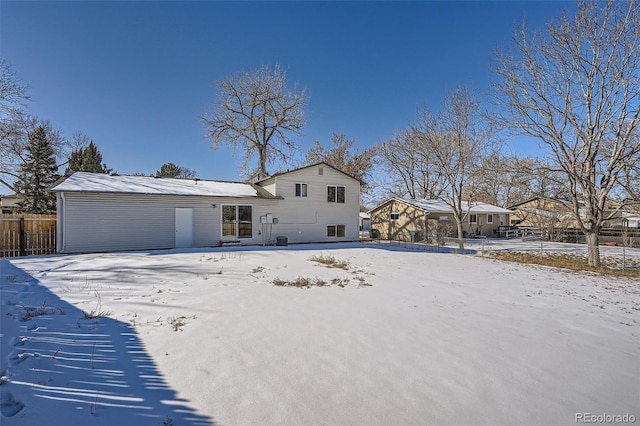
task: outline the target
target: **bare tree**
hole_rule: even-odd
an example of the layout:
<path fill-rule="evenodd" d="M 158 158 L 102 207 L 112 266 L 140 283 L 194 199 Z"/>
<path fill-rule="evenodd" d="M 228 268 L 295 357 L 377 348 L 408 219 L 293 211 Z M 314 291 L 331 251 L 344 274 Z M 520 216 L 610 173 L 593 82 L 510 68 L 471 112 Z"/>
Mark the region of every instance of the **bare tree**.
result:
<path fill-rule="evenodd" d="M 448 93 L 437 113 L 425 108 L 420 111 L 418 122 L 379 146 L 379 151 L 385 171 L 390 178 L 391 185 L 385 188 L 391 195 L 402 197 L 440 199 L 451 207 L 455 219 L 460 248 L 464 247 L 464 237 L 463 221 L 467 217 L 470 203 L 475 195 L 475 187 L 480 166 L 495 144 L 491 139 L 490 127 L 481 110 L 480 104 L 475 95 L 468 87 L 459 86 Z"/>
<path fill-rule="evenodd" d="M 15 191 L 13 183 L 19 174 L 19 166 L 22 162 L 17 160 L 24 152 L 27 142 L 27 129 L 34 127 L 28 124 L 31 120 L 26 115 L 24 108 L 29 97 L 27 93 L 27 86 L 21 83 L 15 73 L 4 59 L 0 58 L 0 185 Z"/>
<path fill-rule="evenodd" d="M 567 198 L 567 192 L 564 188 L 567 179 L 562 179 L 558 172 L 551 167 L 542 159 L 503 153 L 496 150 L 483 159 L 480 167 L 475 170 L 474 183 L 474 196 L 476 200 L 508 208 L 512 205 L 534 197 L 543 197 L 563 199 Z"/>
<path fill-rule="evenodd" d="M 29 99 L 27 92 L 27 86 L 21 83 L 15 73 L 4 59 L 0 58 L 0 111 L 3 120 L 14 113 L 20 113 L 23 111 L 25 102 Z"/>
<path fill-rule="evenodd" d="M 509 127 L 517 131 L 540 139 L 549 149 L 568 182 L 575 217 L 587 240 L 589 265 L 600 266 L 599 233 L 607 216 L 606 204 L 610 193 L 626 170 L 640 158 L 639 118 L 640 109 L 640 7 L 635 0 L 623 1 L 609 0 L 605 3 L 591 1 L 579 2 L 576 15 L 571 17 L 565 12 L 560 19 L 548 23 L 545 31 L 530 31 L 525 24 L 513 35 L 514 52 L 498 54 L 496 71 L 500 79 L 496 85 L 498 100 L 505 110 L 502 118 Z M 585 215 L 579 214 L 584 207 Z"/>
<path fill-rule="evenodd" d="M 411 125 L 405 130 L 394 135 L 392 139 L 381 144 L 378 149 L 383 165 L 388 177 L 385 181 L 385 190 L 393 196 L 403 197 L 407 196 L 412 199 L 437 199 L 442 195 L 443 187 L 441 170 L 436 163 L 434 154 L 426 142 L 423 130 L 417 125 Z"/>
<path fill-rule="evenodd" d="M 286 160 L 296 148 L 295 143 L 289 138 L 289 134 L 299 134 L 305 124 L 304 109 L 309 101 L 304 89 L 298 90 L 297 86 L 288 87 L 285 70 L 277 64 L 272 68 L 265 65 L 251 72 L 241 73 L 216 82 L 218 93 L 216 105 L 202 117 L 207 129 L 207 136 L 211 139 L 213 148 L 217 149 L 222 142 L 243 153 L 242 165 L 248 177 L 252 178 L 269 176 L 267 165 L 278 160 Z M 257 154 L 258 161 L 257 168 L 249 165 Z"/>
<path fill-rule="evenodd" d="M 348 140 L 344 134 L 334 134 L 332 136 L 332 148 L 324 148 L 318 141 L 315 141 L 313 147 L 310 148 L 305 157 L 305 163 L 310 164 L 324 162 L 354 177 L 362 182 L 366 185 L 369 180 L 371 171 L 373 167 L 373 159 L 376 152 L 376 147 L 369 148 L 359 151 L 353 148 L 354 140 Z"/>
<path fill-rule="evenodd" d="M 622 199 L 632 206 L 636 211 L 640 211 L 640 163 L 637 163 L 633 166 L 626 169 L 623 181 L 623 195 Z"/>
<path fill-rule="evenodd" d="M 423 150 L 432 154 L 434 163 L 438 169 L 441 184 L 440 197 L 452 210 L 456 223 L 459 247 L 464 248 L 464 237 L 463 222 L 469 212 L 475 193 L 475 183 L 476 171 L 492 147 L 491 132 L 487 122 L 483 117 L 479 102 L 473 92 L 463 86 L 459 86 L 447 95 L 438 114 L 425 110 L 422 115 L 421 128 L 425 143 Z"/>
<path fill-rule="evenodd" d="M 41 121 L 24 113 L 15 116 L 8 125 L 11 129 L 9 133 L 4 134 L 5 138 L 0 145 L 0 184 L 12 191 L 17 192 L 16 181 L 20 178 L 21 170 L 27 161 L 29 141 L 30 134 L 40 128 L 44 129 L 47 135 L 48 142 L 54 151 L 55 158 L 60 160 L 57 165 L 59 167 L 67 163 L 67 159 L 69 155 L 69 144 L 62 134 L 60 130 L 56 128 L 48 121 Z"/>

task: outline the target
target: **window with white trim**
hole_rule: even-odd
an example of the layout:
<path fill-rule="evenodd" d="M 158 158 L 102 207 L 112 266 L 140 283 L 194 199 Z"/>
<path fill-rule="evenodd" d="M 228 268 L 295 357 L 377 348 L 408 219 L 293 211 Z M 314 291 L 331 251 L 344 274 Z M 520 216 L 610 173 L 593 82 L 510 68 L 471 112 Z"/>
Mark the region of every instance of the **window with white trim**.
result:
<path fill-rule="evenodd" d="M 345 203 L 346 193 L 346 188 L 343 186 L 335 186 L 331 185 L 326 188 L 328 189 L 327 194 L 327 201 L 337 203 Z"/>
<path fill-rule="evenodd" d="M 307 184 L 303 183 L 296 183 L 295 186 L 295 196 L 298 197 L 307 197 Z"/>
<path fill-rule="evenodd" d="M 390 220 L 393 221 L 399 220 L 400 214 L 398 213 L 391 213 L 390 216 Z"/>
<path fill-rule="evenodd" d="M 493 224 L 493 214 L 487 214 L 487 224 Z"/>
<path fill-rule="evenodd" d="M 345 235 L 345 225 L 327 225 L 327 236 L 330 237 L 344 237 Z"/>
<path fill-rule="evenodd" d="M 469 223 L 474 224 L 478 223 L 477 222 L 477 215 L 475 214 L 469 214 Z"/>

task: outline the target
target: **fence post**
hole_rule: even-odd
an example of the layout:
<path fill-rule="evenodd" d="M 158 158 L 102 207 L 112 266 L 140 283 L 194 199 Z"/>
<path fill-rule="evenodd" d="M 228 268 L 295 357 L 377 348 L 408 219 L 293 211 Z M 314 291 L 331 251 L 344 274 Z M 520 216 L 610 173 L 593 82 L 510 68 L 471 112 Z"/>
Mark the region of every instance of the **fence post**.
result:
<path fill-rule="evenodd" d="M 27 249 L 27 245 L 25 229 L 25 221 L 23 216 L 19 221 L 19 244 L 20 256 L 26 256 Z"/>
<path fill-rule="evenodd" d="M 540 263 L 542 263 L 543 253 L 543 242 L 544 241 L 540 240 Z"/>

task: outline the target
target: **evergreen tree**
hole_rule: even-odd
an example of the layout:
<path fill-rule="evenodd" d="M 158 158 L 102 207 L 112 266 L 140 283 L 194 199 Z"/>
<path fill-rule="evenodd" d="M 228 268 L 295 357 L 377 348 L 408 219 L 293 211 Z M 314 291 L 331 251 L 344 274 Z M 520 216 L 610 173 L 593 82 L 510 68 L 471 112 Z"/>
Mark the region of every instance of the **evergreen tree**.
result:
<path fill-rule="evenodd" d="M 177 165 L 173 163 L 164 163 L 161 167 L 155 174 L 156 177 L 171 178 L 188 179 L 195 178 L 198 174 L 194 171 Z"/>
<path fill-rule="evenodd" d="M 56 181 L 59 177 L 54 150 L 43 126 L 38 126 L 35 130 L 29 133 L 28 137 L 29 141 L 26 154 L 26 160 L 21 167 L 19 179 L 16 185 L 19 193 L 24 198 L 17 205 L 19 213 L 47 214 L 56 213 L 56 199 L 55 194 L 48 192 L 47 188 Z"/>
<path fill-rule="evenodd" d="M 78 171 L 96 173 L 110 173 L 111 169 L 107 168 L 106 164 L 102 163 L 102 156 L 92 140 L 86 148 L 79 148 L 73 151 L 69 157 L 68 165 L 65 171 L 66 174 L 72 173 Z"/>
<path fill-rule="evenodd" d="M 68 160 L 67 167 L 65 170 L 65 174 L 70 174 L 76 171 L 82 171 L 83 155 L 83 148 L 77 148 L 79 149 L 74 149 L 70 155 Z"/>

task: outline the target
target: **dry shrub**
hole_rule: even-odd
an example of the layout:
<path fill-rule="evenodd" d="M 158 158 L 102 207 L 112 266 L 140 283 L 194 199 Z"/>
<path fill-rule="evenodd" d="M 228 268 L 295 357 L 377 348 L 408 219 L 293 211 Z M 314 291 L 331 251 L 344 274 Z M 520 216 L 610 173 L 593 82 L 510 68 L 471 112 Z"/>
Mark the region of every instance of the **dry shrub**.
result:
<path fill-rule="evenodd" d="M 345 261 L 337 259 L 333 256 L 328 256 L 322 255 L 320 256 L 312 256 L 309 260 L 322 264 L 330 268 L 337 268 L 347 270 L 349 269 L 349 263 Z"/>

